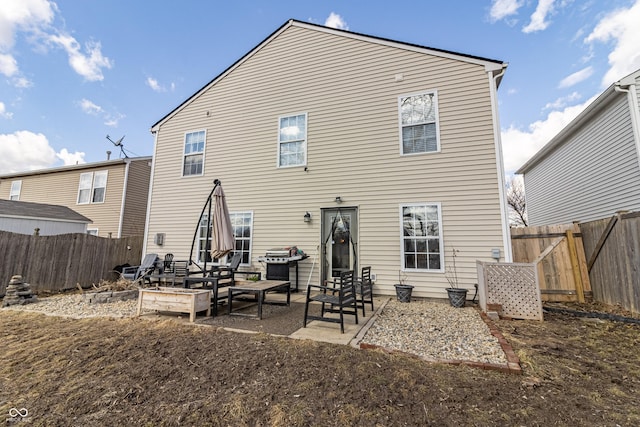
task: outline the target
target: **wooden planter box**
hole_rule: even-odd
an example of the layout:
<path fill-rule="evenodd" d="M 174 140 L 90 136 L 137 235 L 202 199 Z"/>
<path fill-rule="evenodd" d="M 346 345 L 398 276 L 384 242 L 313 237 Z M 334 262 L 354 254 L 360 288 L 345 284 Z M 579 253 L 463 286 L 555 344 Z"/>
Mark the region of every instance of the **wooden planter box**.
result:
<path fill-rule="evenodd" d="M 162 311 L 185 313 L 189 313 L 190 317 L 190 322 L 194 322 L 197 312 L 206 311 L 206 315 L 210 317 L 211 311 L 211 290 L 203 290 L 176 288 L 159 287 L 161 288 L 143 289 L 139 289 L 139 297 L 137 315 L 139 316 L 142 309 L 148 309 Z"/>

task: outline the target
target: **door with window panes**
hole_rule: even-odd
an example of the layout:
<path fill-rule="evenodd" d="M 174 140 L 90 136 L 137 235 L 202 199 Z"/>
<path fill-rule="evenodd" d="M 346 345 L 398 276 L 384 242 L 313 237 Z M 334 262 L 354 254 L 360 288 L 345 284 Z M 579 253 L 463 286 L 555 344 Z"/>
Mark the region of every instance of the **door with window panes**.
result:
<path fill-rule="evenodd" d="M 341 272 L 353 270 L 357 276 L 357 246 L 358 238 L 357 215 L 357 208 L 333 208 L 322 210 L 322 232 L 321 236 L 322 240 L 321 248 L 322 256 L 322 284 L 326 281 L 332 281 L 334 278 L 339 277 Z"/>

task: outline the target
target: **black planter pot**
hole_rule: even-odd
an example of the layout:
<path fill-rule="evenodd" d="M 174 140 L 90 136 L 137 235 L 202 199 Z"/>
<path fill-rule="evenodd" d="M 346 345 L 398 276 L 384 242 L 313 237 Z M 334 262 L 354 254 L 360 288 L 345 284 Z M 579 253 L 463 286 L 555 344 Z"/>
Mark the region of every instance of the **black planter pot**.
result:
<path fill-rule="evenodd" d="M 468 290 L 459 288 L 446 288 L 451 306 L 459 308 L 465 306 L 466 301 L 466 297 Z"/>
<path fill-rule="evenodd" d="M 395 284 L 397 299 L 400 302 L 409 303 L 411 300 L 412 289 L 415 287 L 413 285 Z"/>

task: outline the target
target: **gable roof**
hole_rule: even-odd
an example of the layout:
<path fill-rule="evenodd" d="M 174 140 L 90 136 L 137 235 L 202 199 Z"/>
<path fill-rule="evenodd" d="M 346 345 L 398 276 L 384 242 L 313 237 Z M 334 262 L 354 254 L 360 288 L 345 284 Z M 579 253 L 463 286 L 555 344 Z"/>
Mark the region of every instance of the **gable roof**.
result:
<path fill-rule="evenodd" d="M 634 83 L 636 78 L 640 78 L 640 69 L 632 73 L 613 83 L 604 91 L 575 118 L 567 125 L 562 129 L 546 144 L 537 152 L 514 173 L 519 174 L 525 174 L 533 168 L 537 164 L 565 143 L 570 135 L 584 124 L 588 122 L 591 118 L 615 99 L 626 95 L 618 90 L 618 88 L 626 89 L 629 85 Z"/>
<path fill-rule="evenodd" d="M 65 206 L 27 202 L 12 200 L 0 199 L 0 217 L 26 218 L 47 220 L 68 222 L 87 223 L 92 223 L 92 220 Z"/>
<path fill-rule="evenodd" d="M 263 48 L 284 31 L 291 27 L 298 27 L 359 40 L 398 48 L 431 55 L 468 62 L 484 66 L 487 71 L 492 71 L 497 77 L 495 86 L 499 86 L 502 77 L 500 74 L 508 65 L 502 61 L 440 49 L 373 36 L 363 34 L 290 19 L 255 47 L 230 66 L 177 107 L 151 126 L 151 132 L 155 133 L 163 123 L 180 111 L 212 86 Z"/>
<path fill-rule="evenodd" d="M 24 176 L 33 176 L 72 170 L 92 169 L 114 165 L 129 163 L 135 161 L 152 160 L 152 156 L 144 156 L 142 157 L 124 158 L 88 163 L 86 163 L 49 168 L 28 171 L 24 171 L 5 174 L 0 175 L 0 180 L 4 179 L 13 178 Z"/>

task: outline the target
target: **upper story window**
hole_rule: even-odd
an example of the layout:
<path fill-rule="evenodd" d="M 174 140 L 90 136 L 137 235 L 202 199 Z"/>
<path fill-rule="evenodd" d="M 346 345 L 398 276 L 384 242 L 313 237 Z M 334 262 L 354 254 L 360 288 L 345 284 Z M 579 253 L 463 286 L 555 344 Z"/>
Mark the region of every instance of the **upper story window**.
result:
<path fill-rule="evenodd" d="M 437 102 L 437 92 L 428 92 L 419 94 L 404 96 L 399 98 L 399 107 L 401 134 L 401 154 L 413 154 L 439 151 L 439 136 Z"/>
<path fill-rule="evenodd" d="M 402 268 L 406 270 L 430 270 L 443 271 L 443 253 L 441 209 L 439 204 L 408 204 L 401 206 L 402 248 Z"/>
<path fill-rule="evenodd" d="M 191 132 L 185 134 L 183 169 L 183 176 L 203 175 L 204 153 L 206 134 L 204 130 L 202 131 Z"/>
<path fill-rule="evenodd" d="M 105 199 L 108 171 L 99 171 L 95 172 L 81 173 L 80 178 L 77 204 L 99 203 L 103 203 Z"/>
<path fill-rule="evenodd" d="M 307 113 L 288 116 L 280 116 L 279 121 L 278 154 L 278 167 L 305 166 L 307 158 L 306 153 L 307 149 L 306 145 L 307 135 Z"/>
<path fill-rule="evenodd" d="M 18 180 L 16 181 L 12 181 L 11 185 L 10 194 L 10 200 L 19 200 L 20 198 L 20 194 L 21 190 L 22 180 Z"/>

